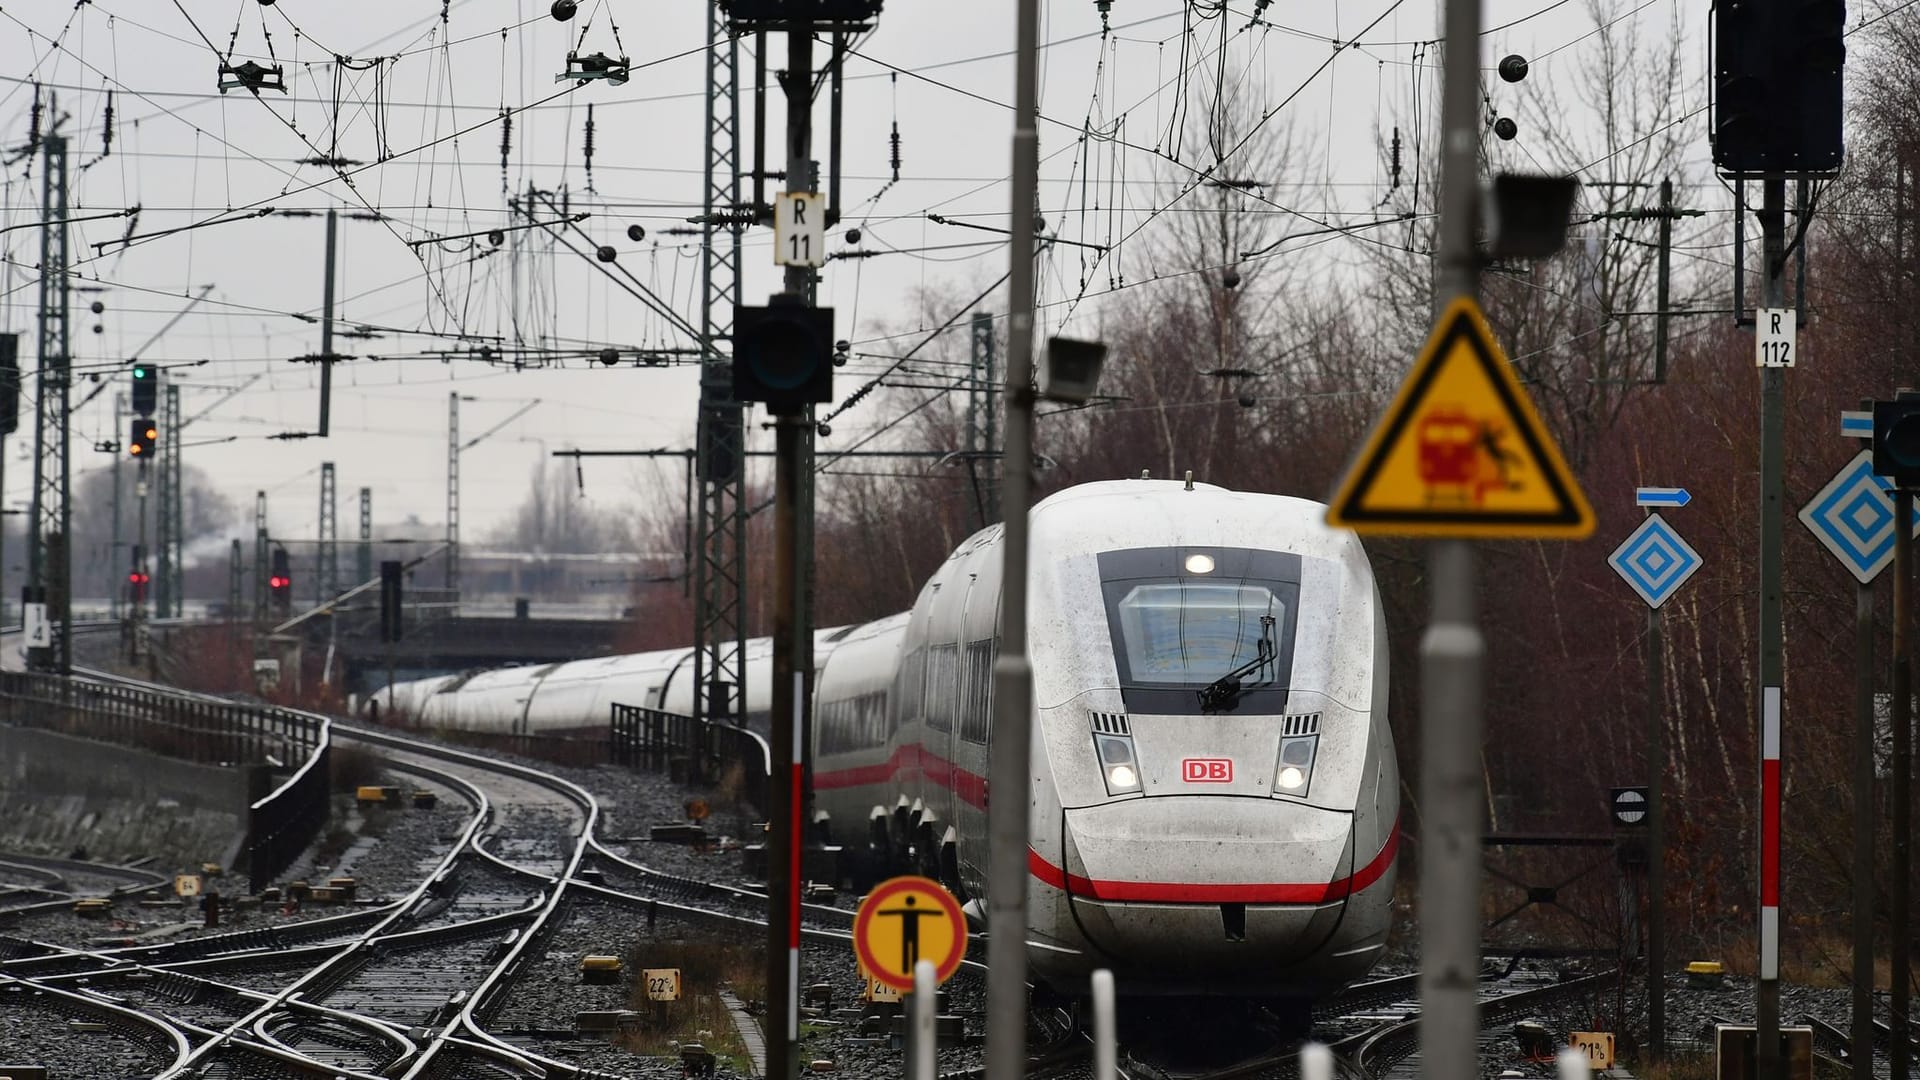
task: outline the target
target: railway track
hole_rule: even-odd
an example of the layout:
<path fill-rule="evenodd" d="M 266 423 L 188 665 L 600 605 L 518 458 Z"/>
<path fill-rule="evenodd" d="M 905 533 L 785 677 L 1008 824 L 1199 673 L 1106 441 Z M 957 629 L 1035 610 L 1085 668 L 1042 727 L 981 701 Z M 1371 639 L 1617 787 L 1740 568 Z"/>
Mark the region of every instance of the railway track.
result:
<path fill-rule="evenodd" d="M 0 936 L 0 991 L 30 995 L 45 1008 L 88 1011 L 151 1055 L 159 1077 L 321 1074 L 364 1080 L 465 1075 L 592 1077 L 607 1075 L 543 1052 L 541 1037 L 518 1026 L 495 1033 L 491 1023 L 526 972 L 552 962 L 547 944 L 579 919 L 604 922 L 610 909 L 650 922 L 665 919 L 757 937 L 767 907 L 763 893 L 657 871 L 609 849 L 595 834 L 599 805 L 585 789 L 539 770 L 375 729 L 335 724 L 336 739 L 377 749 L 391 768 L 451 792 L 468 806 L 464 825 L 448 849 L 423 859 L 417 887 L 391 903 L 296 923 L 159 944 L 95 949 L 59 948 Z M 1315 1030 L 1337 1047 L 1351 1075 L 1387 1076 L 1417 1041 L 1417 978 L 1408 976 L 1361 984 L 1322 1004 Z M 1089 1074 L 1087 1037 L 1069 1011 L 1041 1009 L 1034 1020 L 1041 1041 L 1031 1062 L 1033 1076 L 1074 1077 Z M 808 904 L 802 916 L 806 940 L 842 953 L 850 948 L 851 911 Z M 1226 1069 L 1190 1075 L 1207 1080 L 1295 1076 L 1295 1043 Z M 1592 978 L 1489 997 L 1487 1023 L 1586 986 Z M 61 868 L 25 865 L 19 887 L 49 888 Z M 1136 1080 L 1172 1075 L 1136 1062 L 1124 1071 Z M 161 875 L 135 871 L 125 888 L 150 888 Z"/>
<path fill-rule="evenodd" d="M 419 887 L 393 903 L 292 924 L 160 944 L 96 949 L 65 948 L 0 937 L 0 977 L 38 994 L 67 995 L 148 1016 L 177 1032 L 187 1049 L 158 1076 L 283 1074 L 290 1068 L 350 1077 L 454 1075 L 476 1070 L 503 1075 L 587 1076 L 593 1073 L 491 1035 L 485 1024 L 538 944 L 565 922 L 573 898 L 710 925 L 757 926 L 765 908 L 764 895 L 661 873 L 606 849 L 593 834 L 599 808 L 592 795 L 565 780 L 529 768 L 373 729 L 340 726 L 335 737 L 377 749 L 391 767 L 455 790 L 473 810 L 457 842 L 422 872 Z M 808 910 L 809 934 L 847 948 L 851 913 L 814 904 Z"/>

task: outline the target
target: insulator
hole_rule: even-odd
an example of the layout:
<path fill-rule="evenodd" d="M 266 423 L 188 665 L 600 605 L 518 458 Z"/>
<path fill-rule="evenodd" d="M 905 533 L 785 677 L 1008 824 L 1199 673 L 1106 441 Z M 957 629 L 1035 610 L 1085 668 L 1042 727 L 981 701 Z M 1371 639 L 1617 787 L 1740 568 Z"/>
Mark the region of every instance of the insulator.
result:
<path fill-rule="evenodd" d="M 109 90 L 103 116 L 102 141 L 102 156 L 110 155 L 113 136 L 114 111 L 113 98 L 113 92 Z"/>
<path fill-rule="evenodd" d="M 900 178 L 901 158 L 900 150 L 901 144 L 897 121 L 894 121 L 890 137 L 891 154 L 890 161 L 892 172 L 892 179 L 897 182 Z"/>
<path fill-rule="evenodd" d="M 1392 187 L 1396 189 L 1400 186 L 1402 170 L 1402 143 L 1400 131 L 1396 125 L 1393 131 L 1390 147 L 1390 175 Z"/>
<path fill-rule="evenodd" d="M 591 169 L 591 161 L 594 154 L 594 132 L 593 105 L 589 103 L 587 109 L 587 116 L 584 129 L 585 134 L 584 143 L 584 156 L 588 168 Z"/>
<path fill-rule="evenodd" d="M 504 172 L 508 167 L 511 148 L 512 120 L 511 114 L 502 109 L 501 116 L 502 128 L 500 149 L 501 165 Z"/>

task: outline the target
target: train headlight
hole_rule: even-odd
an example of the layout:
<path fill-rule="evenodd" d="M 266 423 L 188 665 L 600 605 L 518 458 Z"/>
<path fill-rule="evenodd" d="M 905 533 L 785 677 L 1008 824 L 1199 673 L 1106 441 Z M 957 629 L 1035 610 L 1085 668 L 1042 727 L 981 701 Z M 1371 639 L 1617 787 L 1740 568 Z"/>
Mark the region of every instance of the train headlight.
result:
<path fill-rule="evenodd" d="M 1317 735 L 1289 736 L 1282 739 L 1275 777 L 1275 791 L 1296 795 L 1304 794 L 1310 778 L 1317 745 Z"/>
<path fill-rule="evenodd" d="M 1138 769 L 1131 738 L 1125 736 L 1095 735 L 1095 744 L 1107 790 L 1112 795 L 1140 791 Z"/>

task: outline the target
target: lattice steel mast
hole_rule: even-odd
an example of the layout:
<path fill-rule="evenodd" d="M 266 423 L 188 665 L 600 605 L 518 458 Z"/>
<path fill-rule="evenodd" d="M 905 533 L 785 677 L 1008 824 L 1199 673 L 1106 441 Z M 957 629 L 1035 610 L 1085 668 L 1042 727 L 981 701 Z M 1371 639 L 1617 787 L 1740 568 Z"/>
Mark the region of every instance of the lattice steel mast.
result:
<path fill-rule="evenodd" d="M 970 320 L 970 373 L 967 402 L 967 432 L 968 468 L 976 490 L 982 527 L 1000 521 L 998 473 L 999 438 L 994 319 L 988 312 L 975 312 Z"/>
<path fill-rule="evenodd" d="M 155 618 L 180 617 L 184 615 L 183 541 L 184 529 L 182 471 L 182 441 L 179 388 L 172 384 L 165 386 L 162 423 L 160 429 L 158 474 L 159 498 L 157 510 L 158 521 Z"/>
<path fill-rule="evenodd" d="M 700 488 L 696 525 L 698 553 L 694 566 L 695 646 L 695 716 L 736 720 L 744 719 L 745 549 L 745 508 L 742 501 L 743 437 L 741 407 L 733 401 L 729 358 L 733 311 L 738 298 L 741 249 L 738 77 L 738 47 L 719 4 L 710 2 L 707 62 L 707 155 L 704 179 L 703 309 L 701 322 L 703 357 L 695 468 Z"/>
<path fill-rule="evenodd" d="M 317 585 L 317 604 L 327 602 L 339 594 L 338 554 L 337 547 L 337 498 L 335 464 L 331 462 L 322 462 L 320 485 Z"/>
<path fill-rule="evenodd" d="M 27 650 L 31 669 L 68 674 L 72 663 L 70 624 L 70 461 L 68 427 L 70 376 L 70 296 L 69 263 L 67 139 L 63 135 L 49 134 L 42 137 L 43 167 L 42 203 L 43 221 L 40 267 L 38 369 L 34 472 L 28 566 L 29 594 L 45 604 L 49 631 L 48 645 Z M 60 126 L 56 107 L 48 128 Z"/>
<path fill-rule="evenodd" d="M 372 497 L 370 488 L 364 487 L 359 490 L 359 542 L 356 553 L 356 584 L 361 584 L 371 580 L 373 572 L 372 529 Z"/>
<path fill-rule="evenodd" d="M 256 496 L 255 519 L 255 557 L 252 569 L 255 585 L 253 616 L 256 623 L 268 622 L 270 600 L 268 582 L 269 550 L 269 537 L 267 519 L 267 497 L 265 491 L 257 491 Z"/>
<path fill-rule="evenodd" d="M 459 393 L 449 393 L 449 409 L 447 455 L 446 528 L 446 565 L 445 582 L 450 601 L 457 605 L 459 584 L 459 495 L 460 491 L 459 472 Z"/>

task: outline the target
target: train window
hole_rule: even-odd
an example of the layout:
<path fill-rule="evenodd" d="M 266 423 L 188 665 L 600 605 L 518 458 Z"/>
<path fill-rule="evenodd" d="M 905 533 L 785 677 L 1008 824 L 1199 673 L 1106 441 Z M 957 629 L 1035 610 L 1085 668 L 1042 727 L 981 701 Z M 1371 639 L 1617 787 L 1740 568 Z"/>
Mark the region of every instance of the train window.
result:
<path fill-rule="evenodd" d="M 968 687 L 961 719 L 960 737 L 968 741 L 983 744 L 987 743 L 992 711 L 992 672 L 995 644 L 991 639 L 969 642 L 966 647 L 966 667 Z"/>
<path fill-rule="evenodd" d="M 924 715 L 929 728 L 941 731 L 951 730 L 953 717 L 956 711 L 955 697 L 958 691 L 957 647 L 953 645 L 935 645 L 928 650 L 925 689 Z"/>
<path fill-rule="evenodd" d="M 1264 640 L 1270 652 L 1275 644 L 1273 628 L 1285 623 L 1286 604 L 1265 585 L 1252 584 L 1135 583 L 1118 602 L 1117 609 L 1130 672 L 1138 681 L 1162 684 L 1205 685 L 1254 660 Z M 1272 682 L 1273 671 L 1253 671 L 1245 681 L 1250 684 Z"/>
<path fill-rule="evenodd" d="M 1237 674 L 1243 691 L 1223 707 L 1231 712 L 1281 712 L 1290 679 L 1301 557 L 1285 552 L 1227 548 L 1157 548 L 1103 552 L 1098 556 L 1109 631 L 1125 706 L 1132 711 L 1186 713 L 1202 708 L 1194 693 L 1230 674 Z"/>

